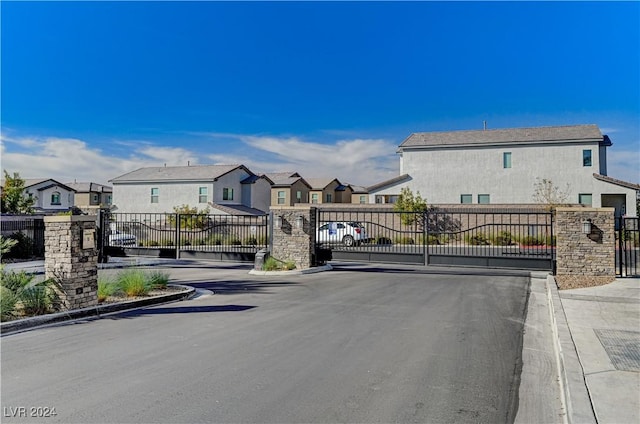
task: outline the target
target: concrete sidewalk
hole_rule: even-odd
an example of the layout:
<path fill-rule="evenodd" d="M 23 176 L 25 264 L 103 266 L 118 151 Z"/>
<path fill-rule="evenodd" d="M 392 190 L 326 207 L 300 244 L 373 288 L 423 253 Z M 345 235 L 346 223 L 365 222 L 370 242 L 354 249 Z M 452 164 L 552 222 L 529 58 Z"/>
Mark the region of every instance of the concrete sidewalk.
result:
<path fill-rule="evenodd" d="M 618 279 L 609 285 L 558 291 L 553 277 L 549 277 L 549 294 L 558 345 L 562 384 L 564 391 L 568 423 L 640 423 L 640 278 Z"/>

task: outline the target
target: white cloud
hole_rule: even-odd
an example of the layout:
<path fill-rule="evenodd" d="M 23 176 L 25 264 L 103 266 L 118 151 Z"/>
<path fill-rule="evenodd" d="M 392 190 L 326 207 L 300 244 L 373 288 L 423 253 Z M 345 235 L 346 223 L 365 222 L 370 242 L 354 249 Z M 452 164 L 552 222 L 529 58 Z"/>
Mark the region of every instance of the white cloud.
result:
<path fill-rule="evenodd" d="M 627 151 L 623 150 L 612 150 L 607 152 L 607 172 L 608 176 L 621 180 L 638 184 L 640 181 L 640 142 L 638 145 L 639 149 L 634 151 L 632 150 Z"/>
<path fill-rule="evenodd" d="M 395 154 L 396 145 L 381 139 L 365 139 L 339 140 L 332 144 L 324 144 L 306 141 L 296 137 L 268 137 L 226 134 L 207 134 L 212 138 L 224 137 L 227 141 L 215 145 L 224 147 L 224 152 L 201 153 L 189 148 L 159 146 L 147 141 L 111 141 L 113 145 L 128 146 L 129 150 L 124 156 L 92 146 L 85 141 L 71 138 L 47 137 L 12 137 L 2 136 L 0 147 L 2 154 L 2 168 L 10 172 L 17 172 L 24 178 L 53 178 L 62 182 L 83 181 L 106 183 L 111 179 L 142 167 L 167 165 L 171 166 L 193 164 L 243 164 L 256 173 L 284 171 L 297 171 L 304 177 L 336 177 L 343 182 L 364 185 L 370 185 L 398 175 L 399 160 Z"/>

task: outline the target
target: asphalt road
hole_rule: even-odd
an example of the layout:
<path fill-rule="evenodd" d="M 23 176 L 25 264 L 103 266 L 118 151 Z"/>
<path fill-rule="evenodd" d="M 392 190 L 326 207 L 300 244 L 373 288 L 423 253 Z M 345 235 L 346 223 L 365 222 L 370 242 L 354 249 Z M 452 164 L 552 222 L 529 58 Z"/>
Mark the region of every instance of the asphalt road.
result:
<path fill-rule="evenodd" d="M 300 276 L 262 277 L 248 275 L 246 270 L 232 264 L 198 268 L 170 268 L 173 279 L 214 291 L 214 295 L 114 315 L 100 319 L 65 324 L 2 337 L 2 422 L 73 423 L 148 423 L 245 422 L 249 423 L 348 422 L 492 422 L 513 422 L 517 408 L 522 351 L 522 336 L 530 282 L 527 274 L 517 272 L 437 270 L 422 267 L 338 265 L 333 271 Z M 40 418 L 32 416 L 49 412 L 55 407 L 55 416 Z"/>

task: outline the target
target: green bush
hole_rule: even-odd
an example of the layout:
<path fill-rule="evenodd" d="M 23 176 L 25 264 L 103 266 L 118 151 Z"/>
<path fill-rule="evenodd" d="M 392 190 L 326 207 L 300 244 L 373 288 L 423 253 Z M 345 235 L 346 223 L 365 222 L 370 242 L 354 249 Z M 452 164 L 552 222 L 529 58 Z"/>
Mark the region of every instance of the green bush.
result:
<path fill-rule="evenodd" d="M 117 278 L 117 283 L 121 291 L 130 297 L 141 296 L 148 294 L 152 287 L 148 279 L 142 270 L 134 269 L 130 269 L 120 273 Z"/>
<path fill-rule="evenodd" d="M 169 274 L 167 273 L 155 270 L 151 272 L 147 275 L 148 283 L 152 289 L 164 289 L 167 287 L 169 279 Z"/>
<path fill-rule="evenodd" d="M 491 240 L 494 245 L 505 246 L 511 245 L 513 243 L 513 239 L 512 234 L 508 231 L 501 231 L 501 232 Z"/>
<path fill-rule="evenodd" d="M 525 246 L 540 246 L 545 245 L 546 241 L 544 236 L 539 237 L 533 236 L 526 236 L 522 238 L 521 237 L 520 243 Z"/>
<path fill-rule="evenodd" d="M 16 232 L 7 237 L 15 242 L 8 252 L 2 254 L 3 258 L 28 259 L 33 257 L 34 251 L 34 243 L 32 239 L 24 234 L 20 232 Z"/>
<path fill-rule="evenodd" d="M 274 271 L 279 269 L 280 268 L 280 264 L 279 263 L 276 259 L 272 257 L 268 257 L 263 264 L 263 270 L 268 271 Z"/>
<path fill-rule="evenodd" d="M 55 289 L 55 281 L 51 279 L 38 282 L 34 282 L 35 275 L 25 273 L 24 271 L 18 272 L 0 270 L 1 304 L 2 309 L 0 314 L 3 321 L 20 316 L 26 316 L 39 315 L 52 312 L 56 309 L 59 299 L 58 295 Z"/>
<path fill-rule="evenodd" d="M 407 244 L 411 245 L 415 244 L 415 240 L 411 237 L 407 236 L 396 236 L 394 240 L 396 244 Z"/>
<path fill-rule="evenodd" d="M 377 236 L 375 239 L 375 243 L 379 245 L 389 245 L 393 244 L 392 240 L 390 238 L 382 236 Z"/>
<path fill-rule="evenodd" d="M 257 245 L 257 238 L 253 236 L 249 236 L 244 239 L 243 244 L 249 246 L 253 246 Z"/>
<path fill-rule="evenodd" d="M 0 321 L 6 321 L 14 318 L 17 314 L 16 308 L 18 300 L 18 296 L 12 291 L 8 288 L 0 285 Z"/>
<path fill-rule="evenodd" d="M 107 278 L 101 277 L 98 280 L 98 289 L 97 294 L 99 303 L 104 302 L 108 297 L 112 296 L 117 293 L 121 291 L 117 281 L 111 278 Z"/>
<path fill-rule="evenodd" d="M 469 236 L 467 236 L 466 240 L 468 244 L 473 245 L 488 245 L 490 244 L 489 240 L 485 234 L 481 233 L 476 233 L 476 234 Z"/>

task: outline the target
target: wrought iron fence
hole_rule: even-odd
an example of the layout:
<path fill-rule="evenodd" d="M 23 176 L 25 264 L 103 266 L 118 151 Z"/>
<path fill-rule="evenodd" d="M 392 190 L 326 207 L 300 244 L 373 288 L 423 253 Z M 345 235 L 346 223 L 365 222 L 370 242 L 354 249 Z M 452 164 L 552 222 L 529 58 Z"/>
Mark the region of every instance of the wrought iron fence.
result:
<path fill-rule="evenodd" d="M 638 265 L 640 262 L 640 235 L 639 222 L 640 218 L 634 217 L 617 217 L 615 222 L 616 234 L 616 268 L 618 276 L 624 277 L 631 276 L 640 276 L 640 268 Z"/>
<path fill-rule="evenodd" d="M 543 269 L 552 269 L 555 249 L 555 238 L 553 234 L 552 215 L 548 212 L 537 209 L 460 209 L 448 210 L 432 207 L 424 212 L 402 212 L 389 209 L 319 209 L 317 218 L 316 243 L 331 245 L 334 258 L 370 261 L 384 261 L 435 264 L 452 264 Z"/>
<path fill-rule="evenodd" d="M 140 255 L 149 250 L 173 250 L 176 257 L 180 257 L 180 253 L 189 251 L 202 252 L 254 252 L 268 245 L 268 217 L 264 215 L 218 215 L 196 214 L 154 213 L 106 213 L 103 222 L 103 247 L 108 248 L 127 248 L 129 254 L 136 254 L 137 249 Z"/>
<path fill-rule="evenodd" d="M 3 237 L 12 238 L 18 242 L 9 252 L 4 255 L 5 258 L 18 258 L 22 259 L 35 258 L 43 258 L 45 251 L 44 233 L 45 233 L 44 216 L 22 215 L 2 215 L 1 221 L 1 233 Z"/>

